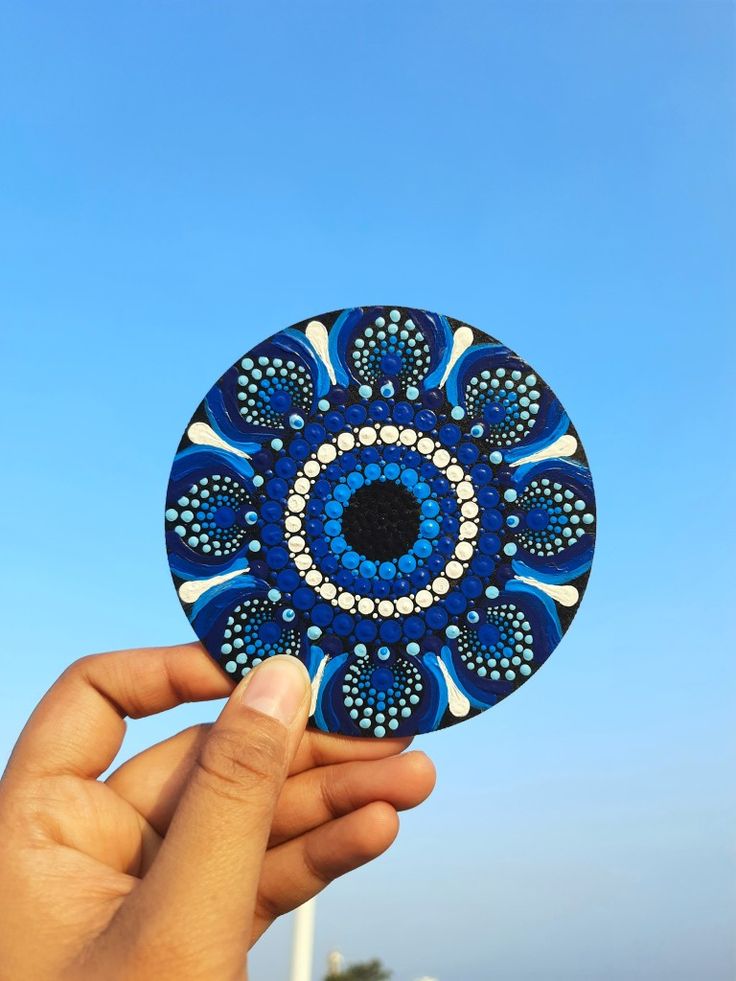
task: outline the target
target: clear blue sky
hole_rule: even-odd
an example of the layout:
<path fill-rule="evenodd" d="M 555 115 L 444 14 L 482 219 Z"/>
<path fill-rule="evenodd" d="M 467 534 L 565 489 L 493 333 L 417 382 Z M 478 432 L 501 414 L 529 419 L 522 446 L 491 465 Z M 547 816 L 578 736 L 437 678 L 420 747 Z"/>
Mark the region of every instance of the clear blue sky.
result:
<path fill-rule="evenodd" d="M 599 497 L 599 545 L 591 583 L 579 616 L 547 668 L 522 691 L 475 721 L 417 741 L 439 765 L 435 798 L 406 820 L 390 855 L 332 888 L 318 904 L 317 955 L 337 946 L 351 959 L 380 954 L 403 981 L 429 974 L 443 981 L 719 980 L 733 977 L 734 792 L 733 477 L 736 66 L 733 4 L 709 2 L 531 3 L 411 2 L 4 2 L 0 25 L 0 323 L 4 403 L 2 545 L 3 679 L 0 691 L 0 757 L 5 755 L 39 695 L 70 660 L 89 651 L 182 641 L 192 636 L 169 580 L 162 537 L 162 502 L 173 451 L 193 407 L 223 369 L 261 337 L 309 315 L 359 302 L 416 305 L 462 317 L 500 337 L 541 371 L 566 404 L 587 446 Z M 132 725 L 126 754 L 216 710 L 211 704 Z M 288 923 L 263 942 L 253 960 L 253 981 L 279 981 L 286 971 Z"/>

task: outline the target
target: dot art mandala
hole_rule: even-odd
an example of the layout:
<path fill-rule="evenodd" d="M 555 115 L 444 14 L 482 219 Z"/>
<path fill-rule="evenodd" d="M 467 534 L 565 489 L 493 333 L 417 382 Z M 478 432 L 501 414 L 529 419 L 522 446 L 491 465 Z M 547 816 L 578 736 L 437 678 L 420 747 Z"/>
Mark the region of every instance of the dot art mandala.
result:
<path fill-rule="evenodd" d="M 579 603 L 592 562 L 595 528 L 593 485 L 584 453 L 563 406 L 534 370 L 500 342 L 452 318 L 417 309 L 365 307 L 330 313 L 283 330 L 257 346 L 223 374 L 194 413 L 173 463 L 165 515 L 169 563 L 185 613 L 210 655 L 235 681 L 272 654 L 299 656 L 313 679 L 312 724 L 323 731 L 378 737 L 428 732 L 473 716 L 510 694 L 538 670 L 559 642 Z"/>

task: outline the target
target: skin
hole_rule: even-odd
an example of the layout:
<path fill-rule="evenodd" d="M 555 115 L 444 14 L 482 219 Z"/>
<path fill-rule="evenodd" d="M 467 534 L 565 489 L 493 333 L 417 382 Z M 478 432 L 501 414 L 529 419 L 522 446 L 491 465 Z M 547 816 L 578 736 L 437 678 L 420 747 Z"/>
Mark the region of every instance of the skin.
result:
<path fill-rule="evenodd" d="M 267 661 L 234 688 L 198 644 L 93 655 L 73 663 L 43 698 L 23 730 L 0 783 L 0 978 L 44 981 L 143 979 L 241 979 L 246 976 L 248 950 L 278 916 L 297 907 L 336 878 L 384 853 L 398 835 L 398 810 L 416 806 L 432 792 L 435 776 L 431 761 L 421 752 L 404 752 L 409 740 L 348 739 L 305 731 L 311 696 L 308 675 L 295 659 L 293 718 L 285 723 L 257 707 L 246 691 Z M 128 718 L 139 718 L 170 709 L 179 703 L 229 697 L 215 724 L 191 727 L 129 759 L 103 781 L 120 748 Z"/>

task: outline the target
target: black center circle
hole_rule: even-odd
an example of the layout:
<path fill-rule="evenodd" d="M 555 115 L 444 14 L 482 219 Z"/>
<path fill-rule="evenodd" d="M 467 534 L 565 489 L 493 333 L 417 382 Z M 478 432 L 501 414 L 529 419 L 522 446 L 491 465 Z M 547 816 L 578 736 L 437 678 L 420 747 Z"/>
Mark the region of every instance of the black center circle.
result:
<path fill-rule="evenodd" d="M 419 536 L 420 518 L 420 504 L 416 497 L 402 485 L 391 481 L 375 481 L 356 490 L 350 499 L 342 517 L 343 536 L 350 547 L 370 560 L 379 562 L 397 558 L 409 550 Z"/>

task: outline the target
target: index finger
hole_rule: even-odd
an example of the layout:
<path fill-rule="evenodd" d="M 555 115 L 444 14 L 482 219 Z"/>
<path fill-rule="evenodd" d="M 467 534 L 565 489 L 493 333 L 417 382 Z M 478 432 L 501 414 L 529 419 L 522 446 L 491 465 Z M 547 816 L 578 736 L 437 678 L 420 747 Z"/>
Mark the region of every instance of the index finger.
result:
<path fill-rule="evenodd" d="M 6 772 L 10 778 L 68 773 L 87 778 L 96 778 L 111 764 L 120 748 L 126 727 L 125 717 L 139 718 L 163 711 L 182 703 L 226 697 L 234 686 L 197 643 L 90 655 L 74 662 L 51 687 L 34 711 L 22 732 L 10 758 Z"/>

